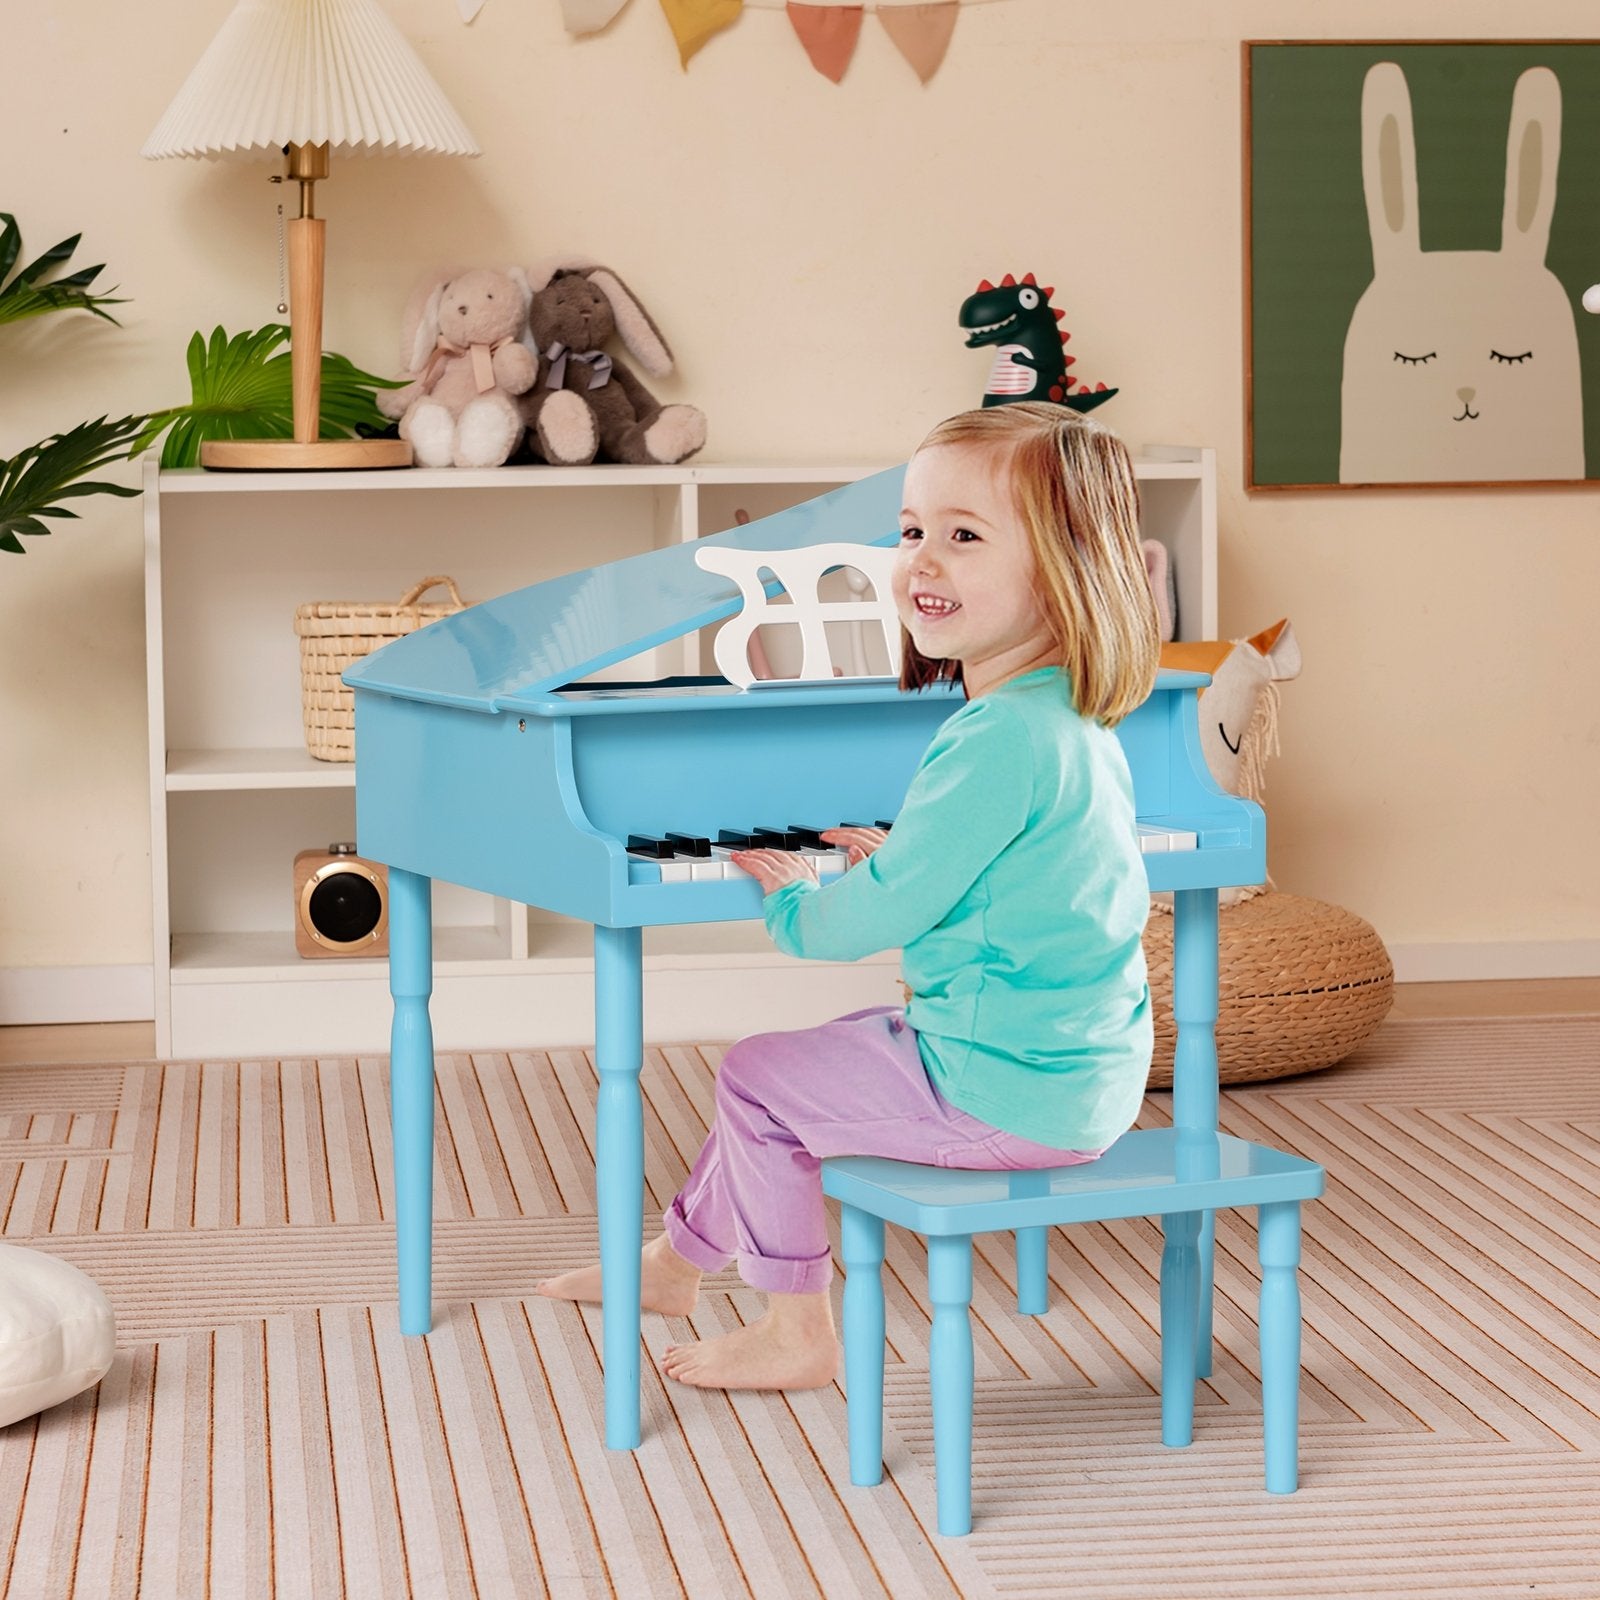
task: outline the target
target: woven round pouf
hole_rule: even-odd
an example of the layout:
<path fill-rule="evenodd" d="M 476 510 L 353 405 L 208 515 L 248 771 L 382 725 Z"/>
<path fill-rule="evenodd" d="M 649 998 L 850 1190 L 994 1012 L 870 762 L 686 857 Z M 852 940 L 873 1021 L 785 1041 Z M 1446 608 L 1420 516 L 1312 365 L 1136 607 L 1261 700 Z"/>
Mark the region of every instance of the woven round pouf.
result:
<path fill-rule="evenodd" d="M 1371 925 L 1343 908 L 1313 899 L 1270 891 L 1219 910 L 1219 1010 L 1216 1034 L 1220 1081 L 1226 1083 L 1267 1080 L 1320 1070 L 1342 1060 L 1372 1033 L 1393 1004 L 1393 969 L 1385 947 Z M 1172 915 L 1153 912 L 1144 937 L 1155 1016 L 1155 1049 L 1149 1087 L 1171 1087 L 1176 1032 L 1172 1014 Z"/>

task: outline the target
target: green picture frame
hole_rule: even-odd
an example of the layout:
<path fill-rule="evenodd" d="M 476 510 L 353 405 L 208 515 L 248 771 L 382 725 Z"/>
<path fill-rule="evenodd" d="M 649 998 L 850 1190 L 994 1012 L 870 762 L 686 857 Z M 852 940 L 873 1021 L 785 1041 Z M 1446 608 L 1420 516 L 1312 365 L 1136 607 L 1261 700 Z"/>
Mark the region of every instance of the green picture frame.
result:
<path fill-rule="evenodd" d="M 1581 41 L 1253 41 L 1243 44 L 1246 484 L 1249 490 L 1580 484 L 1600 478 L 1600 318 L 1582 310 L 1584 291 L 1600 281 L 1600 44 Z"/>

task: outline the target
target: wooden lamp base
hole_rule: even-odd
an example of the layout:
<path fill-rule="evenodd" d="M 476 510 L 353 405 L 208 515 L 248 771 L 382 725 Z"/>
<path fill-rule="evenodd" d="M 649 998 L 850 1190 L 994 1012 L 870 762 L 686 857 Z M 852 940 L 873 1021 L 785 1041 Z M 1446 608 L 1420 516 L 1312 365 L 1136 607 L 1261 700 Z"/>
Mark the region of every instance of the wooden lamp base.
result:
<path fill-rule="evenodd" d="M 414 464 L 410 442 L 400 439 L 320 438 L 325 223 L 312 215 L 311 199 L 314 182 L 327 177 L 329 168 L 328 144 L 288 144 L 286 179 L 301 186 L 301 215 L 287 223 L 286 236 L 289 288 L 294 439 L 234 439 L 202 442 L 199 463 L 206 469 L 301 471 L 402 468 Z"/>
<path fill-rule="evenodd" d="M 349 439 L 302 442 L 287 440 L 219 440 L 202 442 L 200 457 L 202 467 L 215 470 L 337 470 L 399 468 L 412 466 L 414 456 L 409 441 L 398 439 Z"/>

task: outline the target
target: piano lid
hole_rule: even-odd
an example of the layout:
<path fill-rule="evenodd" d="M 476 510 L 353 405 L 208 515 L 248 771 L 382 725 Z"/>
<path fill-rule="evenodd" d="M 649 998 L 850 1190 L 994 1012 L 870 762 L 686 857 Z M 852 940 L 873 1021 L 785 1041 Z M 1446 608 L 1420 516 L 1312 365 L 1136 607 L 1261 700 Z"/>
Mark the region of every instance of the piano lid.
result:
<path fill-rule="evenodd" d="M 696 547 L 723 545 L 746 550 L 776 550 L 832 542 L 884 545 L 898 542 L 904 465 L 873 475 L 766 518 L 713 535 L 559 577 L 485 601 L 392 642 L 352 665 L 342 677 L 353 688 L 466 709 L 495 713 L 503 700 L 543 694 L 737 612 L 741 596 L 733 579 L 700 569 L 694 559 Z"/>

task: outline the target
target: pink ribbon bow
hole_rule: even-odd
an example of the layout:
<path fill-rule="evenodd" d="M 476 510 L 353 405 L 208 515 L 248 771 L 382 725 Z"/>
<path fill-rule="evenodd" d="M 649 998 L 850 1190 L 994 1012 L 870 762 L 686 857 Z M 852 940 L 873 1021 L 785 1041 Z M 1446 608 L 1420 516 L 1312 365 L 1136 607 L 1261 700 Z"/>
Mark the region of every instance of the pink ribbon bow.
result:
<path fill-rule="evenodd" d="M 478 393 L 485 393 L 495 387 L 492 363 L 492 354 L 513 341 L 508 335 L 490 343 L 477 342 L 465 347 L 454 344 L 441 334 L 419 380 L 423 393 L 431 392 L 451 357 L 471 354 L 475 385 Z"/>

